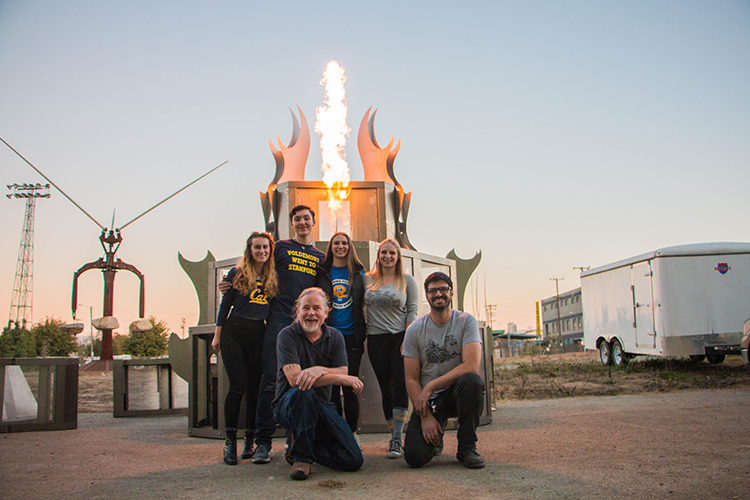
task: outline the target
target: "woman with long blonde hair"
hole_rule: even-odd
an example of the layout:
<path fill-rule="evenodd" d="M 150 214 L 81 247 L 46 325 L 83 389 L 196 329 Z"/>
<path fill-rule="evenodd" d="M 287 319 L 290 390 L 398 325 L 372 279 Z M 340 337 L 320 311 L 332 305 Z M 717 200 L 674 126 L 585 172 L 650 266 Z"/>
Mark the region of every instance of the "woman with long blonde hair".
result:
<path fill-rule="evenodd" d="M 371 271 L 365 275 L 366 285 L 365 297 L 367 330 L 368 355 L 381 391 L 383 412 L 391 434 L 387 455 L 390 458 L 401 458 L 403 454 L 402 436 L 408 410 L 408 398 L 404 378 L 404 367 L 401 355 L 401 348 L 406 330 L 411 323 L 417 319 L 418 297 L 418 288 L 416 282 L 412 276 L 404 272 L 401 251 L 397 241 L 389 238 L 380 243 L 377 253 L 377 258 Z"/>
<path fill-rule="evenodd" d="M 269 233 L 253 232 L 247 240 L 243 256 L 227 275 L 226 279 L 232 286 L 223 296 L 217 317 L 212 346 L 215 351 L 220 351 L 229 382 L 229 388 L 224 405 L 226 429 L 225 434 L 224 462 L 230 465 L 237 465 L 237 428 L 242 398 L 246 395 L 245 429 L 243 459 L 251 458 L 253 453 L 253 436 L 255 432 L 256 408 L 262 373 L 262 358 L 265 323 L 269 310 L 269 300 L 279 291 L 273 255 L 274 241 Z"/>

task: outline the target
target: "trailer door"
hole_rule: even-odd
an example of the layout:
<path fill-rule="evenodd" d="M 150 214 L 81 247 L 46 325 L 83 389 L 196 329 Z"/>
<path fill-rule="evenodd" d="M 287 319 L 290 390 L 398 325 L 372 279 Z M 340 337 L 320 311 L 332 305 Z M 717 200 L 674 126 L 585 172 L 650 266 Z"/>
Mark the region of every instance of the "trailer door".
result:
<path fill-rule="evenodd" d="M 655 347 L 655 338 L 654 317 L 651 262 L 647 261 L 633 265 L 632 270 L 633 312 L 636 343 L 637 347 L 647 347 L 651 348 Z"/>

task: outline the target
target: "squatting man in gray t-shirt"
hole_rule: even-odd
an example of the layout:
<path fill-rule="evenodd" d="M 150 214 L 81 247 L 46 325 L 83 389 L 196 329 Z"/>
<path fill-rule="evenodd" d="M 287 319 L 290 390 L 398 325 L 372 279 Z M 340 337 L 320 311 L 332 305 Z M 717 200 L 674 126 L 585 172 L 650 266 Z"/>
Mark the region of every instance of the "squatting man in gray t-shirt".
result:
<path fill-rule="evenodd" d="M 476 451 L 477 429 L 484 404 L 485 384 L 478 374 L 482 351 L 482 343 L 476 319 L 469 314 L 451 309 L 454 285 L 448 275 L 436 271 L 427 277 L 424 284 L 427 300 L 430 306 L 430 313 L 413 322 L 406 331 L 403 348 L 406 388 L 414 408 L 406 432 L 404 447 L 404 459 L 412 467 L 422 467 L 434 457 L 442 454 L 444 429 L 448 418 L 458 417 L 457 441 L 458 445 L 456 457 L 466 468 L 484 468 L 484 458 Z"/>

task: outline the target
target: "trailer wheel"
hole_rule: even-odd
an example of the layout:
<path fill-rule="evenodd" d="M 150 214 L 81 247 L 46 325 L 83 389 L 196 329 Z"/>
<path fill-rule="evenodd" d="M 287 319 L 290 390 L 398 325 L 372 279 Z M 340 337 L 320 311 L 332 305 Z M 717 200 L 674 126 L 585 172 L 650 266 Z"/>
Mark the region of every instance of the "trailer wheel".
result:
<path fill-rule="evenodd" d="M 621 366 L 626 365 L 629 359 L 628 355 L 624 351 L 619 341 L 615 339 L 612 343 L 611 353 L 612 363 L 616 366 Z"/>
<path fill-rule="evenodd" d="M 607 366 L 612 364 L 611 346 L 605 339 L 600 343 L 599 350 L 600 359 L 603 365 Z"/>
<path fill-rule="evenodd" d="M 691 362 L 694 363 L 700 363 L 705 360 L 705 355 L 690 355 L 689 357 Z"/>
<path fill-rule="evenodd" d="M 725 359 L 725 355 L 721 354 L 723 355 L 707 355 L 707 358 L 710 364 L 721 364 Z"/>

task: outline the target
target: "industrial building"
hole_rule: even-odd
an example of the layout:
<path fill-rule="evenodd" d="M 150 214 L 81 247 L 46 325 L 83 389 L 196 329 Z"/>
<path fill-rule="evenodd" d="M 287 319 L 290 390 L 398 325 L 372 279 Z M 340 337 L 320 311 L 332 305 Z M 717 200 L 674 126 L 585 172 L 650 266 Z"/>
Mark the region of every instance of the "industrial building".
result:
<path fill-rule="evenodd" d="M 583 318 L 581 298 L 581 287 L 544 299 L 541 302 L 543 329 L 543 338 L 553 341 L 554 345 L 561 345 L 564 352 L 583 351 Z"/>

